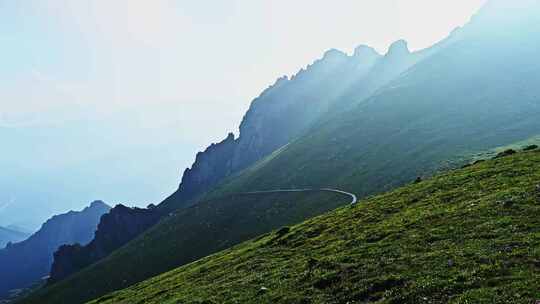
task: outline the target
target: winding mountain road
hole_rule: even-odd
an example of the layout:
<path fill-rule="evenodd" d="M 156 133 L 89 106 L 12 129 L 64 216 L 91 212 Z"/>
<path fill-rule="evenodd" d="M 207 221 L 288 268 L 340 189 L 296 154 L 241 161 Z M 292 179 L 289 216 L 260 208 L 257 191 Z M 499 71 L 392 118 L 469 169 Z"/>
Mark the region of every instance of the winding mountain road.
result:
<path fill-rule="evenodd" d="M 306 188 L 302 189 L 279 189 L 273 190 L 259 191 L 245 192 L 241 194 L 263 194 L 280 193 L 303 192 L 321 192 L 319 191 L 328 192 L 342 194 L 350 197 L 351 199 L 350 205 L 355 205 L 358 201 L 357 197 L 355 194 L 340 190 L 336 189 L 328 188 Z"/>

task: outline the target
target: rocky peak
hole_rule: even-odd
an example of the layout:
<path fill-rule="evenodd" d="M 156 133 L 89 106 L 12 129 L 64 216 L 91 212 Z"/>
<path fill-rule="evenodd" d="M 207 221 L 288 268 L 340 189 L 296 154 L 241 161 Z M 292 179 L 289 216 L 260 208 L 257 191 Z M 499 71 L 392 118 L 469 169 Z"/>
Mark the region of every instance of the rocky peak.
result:
<path fill-rule="evenodd" d="M 225 139 L 218 143 L 213 143 L 203 152 L 199 152 L 197 156 L 198 157 L 204 157 L 206 151 L 207 152 L 211 150 L 218 149 L 221 147 L 221 146 L 229 144 L 235 141 L 235 137 L 234 133 L 230 132 Z"/>
<path fill-rule="evenodd" d="M 335 49 L 331 49 L 327 51 L 323 55 L 322 59 L 316 61 L 312 66 L 308 67 L 308 71 L 310 68 L 317 67 L 331 67 L 342 64 L 342 63 L 346 62 L 349 58 L 349 56 L 345 53 L 339 50 Z"/>
<path fill-rule="evenodd" d="M 37 235 L 42 234 L 52 229 L 61 229 L 60 227 L 71 223 L 71 219 L 83 218 L 92 217 L 97 214 L 105 214 L 112 208 L 106 204 L 102 201 L 95 201 L 80 211 L 74 211 L 72 210 L 63 214 L 55 215 L 50 218 L 43 224 L 41 228 L 36 234 Z"/>
<path fill-rule="evenodd" d="M 235 136 L 234 133 L 230 132 L 229 132 L 227 137 L 226 137 L 225 141 L 233 141 L 235 140 Z"/>
<path fill-rule="evenodd" d="M 367 61 L 371 61 L 375 59 L 380 58 L 381 56 L 375 49 L 366 45 L 361 45 L 357 47 L 356 47 L 354 51 L 353 57 L 360 59 L 358 60 Z"/>
<path fill-rule="evenodd" d="M 286 76 L 283 76 L 277 79 L 274 85 L 272 86 L 278 86 L 288 81 L 289 80 L 288 76 L 284 75 Z"/>
<path fill-rule="evenodd" d="M 327 51 L 326 51 L 323 56 L 323 60 L 338 60 L 345 59 L 348 57 L 347 54 L 339 50 L 335 49 L 331 49 Z"/>
<path fill-rule="evenodd" d="M 102 201 L 100 200 L 96 200 L 94 201 L 90 204 L 90 208 L 98 208 L 103 207 L 110 208 L 109 206 Z"/>
<path fill-rule="evenodd" d="M 303 80 L 315 78 L 319 77 L 323 74 L 327 73 L 348 62 L 350 58 L 347 54 L 339 50 L 335 49 L 330 49 L 324 53 L 323 57 L 315 61 L 311 64 L 309 64 L 306 68 L 302 68 L 298 73 L 291 78 L 291 80 Z"/>
<path fill-rule="evenodd" d="M 398 40 L 391 45 L 386 55 L 387 58 L 396 58 L 394 57 L 400 58 L 404 56 L 411 54 L 408 47 L 408 43 L 404 40 Z"/>
<path fill-rule="evenodd" d="M 97 201 L 93 201 L 89 206 L 84 209 L 84 211 L 89 211 L 94 210 L 98 211 L 99 210 L 103 210 L 106 212 L 112 208 L 109 206 L 104 202 L 100 200 L 95 200 Z"/>

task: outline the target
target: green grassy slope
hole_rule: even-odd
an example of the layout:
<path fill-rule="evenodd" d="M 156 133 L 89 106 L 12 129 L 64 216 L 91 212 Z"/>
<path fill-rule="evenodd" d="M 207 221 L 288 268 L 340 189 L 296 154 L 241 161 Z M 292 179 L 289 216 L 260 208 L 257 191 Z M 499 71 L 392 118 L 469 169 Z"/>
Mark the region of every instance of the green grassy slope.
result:
<path fill-rule="evenodd" d="M 132 241 L 103 260 L 58 283 L 37 291 L 20 302 L 41 304 L 50 303 L 58 304 L 63 303 L 69 304 L 82 303 L 112 291 L 120 289 L 201 258 L 282 226 L 294 224 L 349 203 L 349 196 L 333 193 L 315 191 L 303 193 L 245 194 L 239 194 L 201 203 L 187 209 L 182 209 L 163 220 L 144 234 Z"/>
<path fill-rule="evenodd" d="M 362 303 L 370 302 L 385 303 L 533 303 L 540 296 L 540 152 L 527 152 L 481 163 L 367 199 L 354 207 L 344 207 L 293 227 L 286 233 L 271 233 L 94 301 L 93 304 L 122 303 Z"/>

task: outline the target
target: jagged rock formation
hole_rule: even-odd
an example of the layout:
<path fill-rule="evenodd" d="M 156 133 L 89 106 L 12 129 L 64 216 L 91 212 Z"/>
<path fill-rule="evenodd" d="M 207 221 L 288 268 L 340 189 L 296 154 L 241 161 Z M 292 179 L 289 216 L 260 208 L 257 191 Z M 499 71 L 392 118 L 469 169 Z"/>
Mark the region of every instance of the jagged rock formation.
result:
<path fill-rule="evenodd" d="M 156 209 L 149 209 L 131 208 L 121 205 L 117 205 L 108 213 L 102 216 L 101 220 L 95 233 L 94 239 L 86 246 L 81 246 L 80 244 L 66 245 L 61 246 L 54 254 L 54 259 L 48 283 L 54 283 L 87 266 L 97 261 L 106 256 L 111 252 L 122 246 L 157 222 L 161 216 Z"/>
<path fill-rule="evenodd" d="M 209 184 L 216 184 L 224 177 L 232 174 L 231 162 L 237 145 L 234 135 L 230 132 L 226 139 L 219 143 L 210 145 L 205 151 L 197 154 L 195 162 L 192 167 L 185 170 L 182 179 L 182 184 L 181 189 L 175 193 L 169 198 L 164 201 L 159 207 L 171 211 L 177 208 L 178 202 L 185 202 L 199 194 L 207 190 Z"/>
<path fill-rule="evenodd" d="M 101 216 L 109 211 L 111 208 L 101 201 L 95 201 L 90 206 L 79 212 L 71 211 L 65 214 L 54 216 L 42 225 L 41 229 L 23 242 L 12 244 L 4 249 L 0 250 L 0 299 L 8 294 L 8 290 L 23 288 L 29 286 L 48 274 L 53 260 L 53 253 L 60 246 L 64 244 L 72 244 L 76 243 L 85 244 L 91 241 Z"/>

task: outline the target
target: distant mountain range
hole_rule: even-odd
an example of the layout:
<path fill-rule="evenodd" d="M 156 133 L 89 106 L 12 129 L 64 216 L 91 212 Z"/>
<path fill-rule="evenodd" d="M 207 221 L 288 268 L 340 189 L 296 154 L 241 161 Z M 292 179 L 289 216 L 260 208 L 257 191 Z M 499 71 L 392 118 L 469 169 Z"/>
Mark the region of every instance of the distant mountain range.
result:
<path fill-rule="evenodd" d="M 0 248 L 1 248 L 5 247 L 8 243 L 12 243 L 21 241 L 28 237 L 29 235 L 28 233 L 15 229 L 11 227 L 0 227 Z"/>
<path fill-rule="evenodd" d="M 55 281 L 22 303 L 55 303 L 60 299 L 74 299 L 69 303 L 81 303 L 125 286 L 123 280 L 104 281 L 107 265 L 122 269 L 122 275 L 130 278 L 129 283 L 136 283 L 155 274 L 149 272 L 141 273 L 140 269 L 148 269 L 169 250 L 189 250 L 187 245 L 173 247 L 164 240 L 178 240 L 183 222 L 168 219 L 198 207 L 201 203 L 214 202 L 242 193 L 261 190 L 330 187 L 354 193 L 362 198 L 401 186 L 421 176 L 429 176 L 441 170 L 459 166 L 478 158 L 485 158 L 498 149 L 538 140 L 540 133 L 540 63 L 537 59 L 540 48 L 540 1 L 491 0 L 467 25 L 454 31 L 444 40 L 430 48 L 416 52 L 410 52 L 405 41 L 395 42 L 386 54 L 379 54 L 367 46 L 359 46 L 351 56 L 336 50 L 327 51 L 322 58 L 290 78 L 283 77 L 256 98 L 240 124 L 240 134 L 237 139 L 232 134 L 198 154 L 192 167 L 185 171 L 179 189 L 159 205 L 107 226 L 109 231 L 116 231 L 114 241 L 108 242 L 98 237 L 89 245 L 78 248 L 67 246 L 57 255 L 60 272 Z M 226 229 L 231 223 L 219 221 L 232 212 L 247 213 L 256 202 L 255 198 L 241 205 L 230 204 L 234 210 L 216 215 L 220 229 Z M 125 218 L 126 210 L 120 208 L 109 213 L 110 218 Z M 135 232 L 127 228 L 143 221 L 146 227 Z M 217 242 L 211 235 L 206 235 L 200 242 Z M 178 259 L 166 266 L 173 267 L 186 260 Z M 134 259 L 121 257 L 137 257 L 137 269 L 133 268 Z M 153 214 L 151 222 L 144 221 L 148 213 Z"/>
<path fill-rule="evenodd" d="M 11 296 L 10 292 L 20 290 L 38 282 L 49 274 L 53 260 L 53 254 L 61 245 L 78 243 L 82 244 L 86 244 L 93 239 L 94 233 L 102 215 L 106 214 L 111 208 L 101 201 L 95 201 L 90 206 L 79 212 L 71 211 L 67 213 L 54 216 L 42 225 L 41 229 L 22 242 L 11 244 L 0 251 L 0 299 Z"/>

